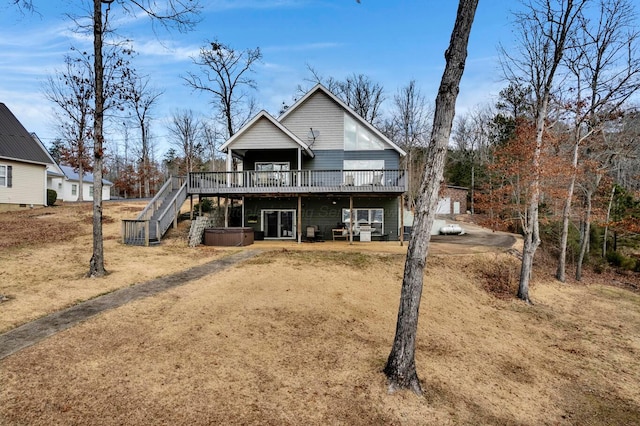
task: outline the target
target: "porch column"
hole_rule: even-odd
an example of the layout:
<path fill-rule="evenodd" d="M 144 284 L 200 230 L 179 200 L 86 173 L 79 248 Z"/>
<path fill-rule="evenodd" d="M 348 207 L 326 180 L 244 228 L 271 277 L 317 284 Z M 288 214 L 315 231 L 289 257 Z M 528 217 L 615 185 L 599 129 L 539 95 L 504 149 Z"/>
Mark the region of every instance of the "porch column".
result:
<path fill-rule="evenodd" d="M 193 220 L 193 196 L 192 194 L 189 196 L 190 200 L 190 220 Z"/>
<path fill-rule="evenodd" d="M 226 229 L 227 228 L 229 227 L 229 200 L 228 196 L 229 195 L 225 196 L 225 221 L 224 225 Z"/>
<path fill-rule="evenodd" d="M 353 204 L 353 195 L 350 195 L 349 204 L 350 223 L 349 230 L 349 237 L 350 245 L 353 244 L 353 233 L 354 225 Z"/>
<path fill-rule="evenodd" d="M 399 234 L 400 246 L 403 246 L 404 230 L 404 215 L 403 196 L 401 195 L 399 196 L 400 208 L 400 229 Z"/>
<path fill-rule="evenodd" d="M 298 244 L 302 243 L 301 242 L 302 230 L 302 196 L 298 194 L 298 204 L 297 225 L 297 236 Z"/>
<path fill-rule="evenodd" d="M 231 185 L 231 173 L 233 169 L 232 151 L 230 147 L 227 152 L 226 164 L 227 186 L 230 187 Z"/>
<path fill-rule="evenodd" d="M 245 225 L 245 196 L 242 196 L 241 216 L 241 221 L 242 219 L 241 226 L 242 227 L 246 226 Z"/>
<path fill-rule="evenodd" d="M 301 186 L 301 182 L 302 176 L 301 177 L 302 163 L 302 150 L 299 146 L 298 151 L 298 167 L 297 180 L 295 184 L 297 186 Z"/>

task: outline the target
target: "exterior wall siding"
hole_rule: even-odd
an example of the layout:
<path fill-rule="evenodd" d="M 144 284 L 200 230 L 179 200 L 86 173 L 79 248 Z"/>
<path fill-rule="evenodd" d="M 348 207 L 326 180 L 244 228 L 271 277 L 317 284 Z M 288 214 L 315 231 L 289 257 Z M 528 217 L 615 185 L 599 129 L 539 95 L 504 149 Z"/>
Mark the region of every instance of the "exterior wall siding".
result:
<path fill-rule="evenodd" d="M 232 150 L 255 149 L 268 149 L 291 148 L 298 148 L 299 145 L 283 133 L 265 118 L 261 118 L 236 141 L 232 145 Z M 302 141 L 306 140 L 306 136 Z"/>
<path fill-rule="evenodd" d="M 58 180 L 62 183 L 62 187 L 60 190 L 57 185 L 57 178 L 51 181 L 55 182 L 52 189 L 56 190 L 58 194 L 58 200 L 69 202 L 74 202 L 78 201 L 79 190 L 80 186 L 78 181 Z M 83 182 L 83 201 L 92 201 L 93 199 L 90 188 L 94 184 L 92 183 Z M 111 185 L 103 185 L 103 191 L 102 200 L 110 200 Z M 72 190 L 72 185 L 76 185 L 77 189 L 75 196 Z"/>
<path fill-rule="evenodd" d="M 298 158 L 298 149 L 276 149 L 272 150 L 249 150 L 246 154 L 243 163 L 243 170 L 255 170 L 255 162 L 289 162 L 290 166 L 290 170 L 295 170 L 299 167 L 297 166 Z"/>
<path fill-rule="evenodd" d="M 0 204 L 7 204 L 16 205 L 25 204 L 28 208 L 30 205 L 39 206 L 46 205 L 46 169 L 44 165 L 40 165 L 11 161 L 0 160 L 0 164 L 8 166 L 12 166 L 12 187 L 0 186 Z"/>
<path fill-rule="evenodd" d="M 343 169 L 343 160 L 385 160 L 385 169 L 400 169 L 400 163 L 399 154 L 394 150 L 371 151 L 356 151 L 330 150 L 314 151 L 316 157 L 312 158 L 303 158 L 303 169 L 318 170 L 338 170 Z"/>
<path fill-rule="evenodd" d="M 336 197 L 331 199 L 318 197 L 302 197 L 302 232 L 304 237 L 306 227 L 317 225 L 327 240 L 332 238 L 331 230 L 342 224 L 342 209 L 349 209 L 349 198 L 343 197 Z M 398 240 L 399 218 L 399 197 L 354 197 L 354 209 L 361 208 L 384 208 L 384 231 L 390 241 Z M 297 197 L 267 198 L 247 198 L 245 200 L 245 222 L 243 226 L 253 227 L 256 231 L 262 230 L 262 216 L 261 211 L 265 209 L 293 209 L 297 211 Z M 257 223 L 247 223 L 250 216 L 257 218 Z"/>
<path fill-rule="evenodd" d="M 320 92 L 316 92 L 293 112 L 282 120 L 282 124 L 286 127 L 300 139 L 307 144 L 312 144 L 308 137 L 311 128 L 320 132 L 314 143 L 310 147 L 316 154 L 323 150 L 342 150 L 344 146 L 344 110 L 324 93 Z"/>

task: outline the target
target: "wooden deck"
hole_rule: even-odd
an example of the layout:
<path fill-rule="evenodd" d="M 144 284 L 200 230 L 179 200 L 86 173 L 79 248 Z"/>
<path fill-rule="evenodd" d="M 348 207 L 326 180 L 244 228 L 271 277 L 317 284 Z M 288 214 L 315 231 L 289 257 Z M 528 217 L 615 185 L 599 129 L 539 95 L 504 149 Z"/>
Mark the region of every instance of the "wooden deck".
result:
<path fill-rule="evenodd" d="M 290 195 L 334 193 L 353 194 L 375 193 L 380 194 L 403 194 L 406 190 L 406 172 L 402 170 L 295 170 L 293 171 L 252 171 L 230 172 L 197 172 L 189 174 L 187 189 L 188 194 L 213 195 L 235 195 L 286 194 Z"/>

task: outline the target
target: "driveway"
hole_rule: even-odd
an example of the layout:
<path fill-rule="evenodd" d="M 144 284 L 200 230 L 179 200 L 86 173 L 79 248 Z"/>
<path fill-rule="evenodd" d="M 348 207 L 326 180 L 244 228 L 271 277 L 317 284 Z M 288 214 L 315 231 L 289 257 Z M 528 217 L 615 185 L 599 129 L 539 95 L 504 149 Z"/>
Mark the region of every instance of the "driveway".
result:
<path fill-rule="evenodd" d="M 492 251 L 504 251 L 511 248 L 519 249 L 522 241 L 516 235 L 504 232 L 494 231 L 471 223 L 451 220 L 447 220 L 447 223 L 454 223 L 460 225 L 464 232 L 462 235 L 432 235 L 431 241 L 434 254 L 464 254 L 485 252 Z"/>

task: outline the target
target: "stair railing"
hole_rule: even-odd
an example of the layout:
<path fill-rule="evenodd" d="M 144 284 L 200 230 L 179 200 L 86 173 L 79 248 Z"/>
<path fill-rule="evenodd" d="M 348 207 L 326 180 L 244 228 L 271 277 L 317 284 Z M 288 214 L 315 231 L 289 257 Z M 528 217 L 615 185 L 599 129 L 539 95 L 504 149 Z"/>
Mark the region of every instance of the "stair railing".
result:
<path fill-rule="evenodd" d="M 162 233 L 168 229 L 168 225 L 164 230 L 160 225 L 160 220 L 152 220 L 152 218 L 169 195 L 176 189 L 181 189 L 180 194 L 184 193 L 183 203 L 186 198 L 186 179 L 183 177 L 177 177 L 171 176 L 165 183 L 149 203 L 138 216 L 135 220 L 123 220 L 121 229 L 122 237 L 122 243 L 130 245 L 140 245 L 149 246 L 151 231 L 154 228 L 156 237 L 159 241 Z M 168 207 L 161 215 L 162 219 L 170 209 Z M 168 205 L 173 207 L 174 201 Z"/>

